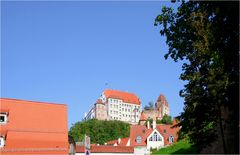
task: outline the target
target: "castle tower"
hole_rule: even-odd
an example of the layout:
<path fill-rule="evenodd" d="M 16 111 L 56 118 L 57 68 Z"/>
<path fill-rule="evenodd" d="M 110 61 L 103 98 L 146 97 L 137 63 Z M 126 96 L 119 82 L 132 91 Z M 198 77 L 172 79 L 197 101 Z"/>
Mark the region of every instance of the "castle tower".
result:
<path fill-rule="evenodd" d="M 158 112 L 158 116 L 161 120 L 164 115 L 169 115 L 170 111 L 169 109 L 169 105 L 167 101 L 165 96 L 163 94 L 159 94 L 161 95 L 159 96 L 156 103 L 155 104 L 155 108 Z"/>

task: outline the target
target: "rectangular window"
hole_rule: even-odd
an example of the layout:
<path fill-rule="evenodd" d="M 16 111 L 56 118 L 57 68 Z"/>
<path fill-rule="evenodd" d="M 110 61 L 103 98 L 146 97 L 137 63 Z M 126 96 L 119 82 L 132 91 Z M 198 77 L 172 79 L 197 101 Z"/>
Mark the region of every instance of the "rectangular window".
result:
<path fill-rule="evenodd" d="M 4 138 L 2 137 L 0 137 L 0 148 L 3 148 L 5 143 Z"/>
<path fill-rule="evenodd" d="M 4 124 L 7 123 L 7 114 L 5 113 L 0 113 L 0 124 Z"/>

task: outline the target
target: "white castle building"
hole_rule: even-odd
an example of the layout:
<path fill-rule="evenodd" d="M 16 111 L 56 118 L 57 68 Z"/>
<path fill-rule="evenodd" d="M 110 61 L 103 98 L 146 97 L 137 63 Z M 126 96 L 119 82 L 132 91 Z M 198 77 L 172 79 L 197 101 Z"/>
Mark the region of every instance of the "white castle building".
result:
<path fill-rule="evenodd" d="M 137 124 L 139 121 L 140 116 L 141 112 L 141 103 L 139 99 L 135 94 L 116 90 L 114 90 L 106 89 L 102 94 L 91 109 L 90 110 L 85 116 L 84 120 L 93 119 L 93 118 L 101 120 L 118 120 L 130 123 L 131 124 Z"/>

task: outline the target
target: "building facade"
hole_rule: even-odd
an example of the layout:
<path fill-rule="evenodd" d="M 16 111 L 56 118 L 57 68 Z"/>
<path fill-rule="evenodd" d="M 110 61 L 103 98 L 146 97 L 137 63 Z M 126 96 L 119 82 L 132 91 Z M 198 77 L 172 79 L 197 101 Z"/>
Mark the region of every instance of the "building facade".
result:
<path fill-rule="evenodd" d="M 143 111 L 145 115 L 149 118 L 161 120 L 162 119 L 164 115 L 170 115 L 170 110 L 169 105 L 167 101 L 165 96 L 162 94 L 161 93 L 157 100 L 155 104 L 155 105 L 154 109 L 146 110 Z"/>
<path fill-rule="evenodd" d="M 139 120 L 141 112 L 141 104 L 140 100 L 135 94 L 116 90 L 111 90 L 107 89 L 109 90 L 105 90 L 88 113 L 85 116 L 85 120 L 91 119 L 95 118 L 101 120 L 117 120 L 127 122 L 131 124 L 137 124 Z"/>
<path fill-rule="evenodd" d="M 68 138 L 67 115 L 67 106 L 63 104 L 55 104 L 42 102 L 38 102 L 22 100 L 12 99 L 0 98 L 0 154 L 63 154 L 68 155 Z"/>

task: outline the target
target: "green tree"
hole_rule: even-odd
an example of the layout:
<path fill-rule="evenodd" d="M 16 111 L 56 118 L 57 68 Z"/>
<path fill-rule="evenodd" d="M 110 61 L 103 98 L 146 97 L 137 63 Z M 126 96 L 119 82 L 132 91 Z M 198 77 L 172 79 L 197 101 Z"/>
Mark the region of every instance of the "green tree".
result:
<path fill-rule="evenodd" d="M 180 116 L 180 121 L 179 125 L 183 133 L 187 134 L 192 142 L 201 150 L 214 141 L 221 138 L 223 146 L 224 153 L 239 153 L 238 142 L 239 138 L 238 117 L 238 111 L 239 107 L 238 103 L 239 77 L 239 65 L 238 61 L 239 57 L 239 1 L 223 2 L 209 2 L 192 1 L 184 2 L 184 0 L 175 12 L 172 8 L 162 7 L 162 13 L 155 18 L 155 25 L 161 25 L 160 34 L 166 36 L 166 42 L 169 47 L 169 51 L 165 56 L 166 60 L 170 56 L 174 61 L 183 60 L 182 68 L 183 72 L 179 78 L 188 82 L 180 92 L 180 96 L 184 98 L 184 111 Z"/>
<path fill-rule="evenodd" d="M 165 114 L 160 122 L 163 124 L 172 124 L 172 120 L 171 116 L 166 115 Z"/>
<path fill-rule="evenodd" d="M 153 110 L 154 108 L 153 102 L 149 101 L 151 102 L 148 102 L 148 105 L 145 105 L 144 110 Z"/>
<path fill-rule="evenodd" d="M 69 135 L 73 137 L 75 141 L 82 141 L 84 140 L 84 136 L 85 134 L 91 137 L 91 143 L 94 143 L 103 144 L 108 141 L 113 140 L 120 138 L 128 137 L 130 133 L 130 124 L 124 122 L 118 121 L 105 121 L 93 119 L 92 120 L 84 121 L 73 124 L 69 131 Z"/>

